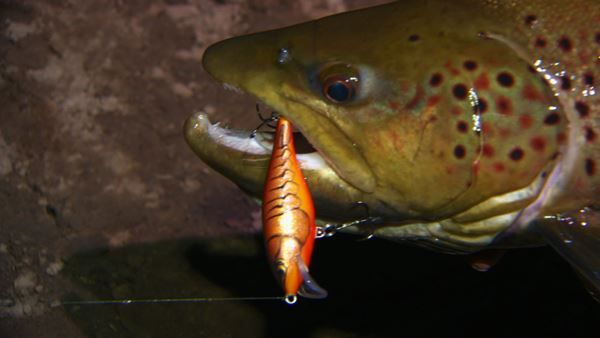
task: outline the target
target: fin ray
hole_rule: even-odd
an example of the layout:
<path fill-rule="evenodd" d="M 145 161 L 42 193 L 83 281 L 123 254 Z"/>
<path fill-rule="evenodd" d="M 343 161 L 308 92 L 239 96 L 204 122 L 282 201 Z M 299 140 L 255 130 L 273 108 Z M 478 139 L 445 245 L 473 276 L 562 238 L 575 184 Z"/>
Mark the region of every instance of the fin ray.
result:
<path fill-rule="evenodd" d="M 569 262 L 584 281 L 590 292 L 595 299 L 600 301 L 600 211 L 587 208 L 553 218 L 547 217 L 543 220 L 533 223 L 536 228 L 545 238 L 554 249 Z"/>

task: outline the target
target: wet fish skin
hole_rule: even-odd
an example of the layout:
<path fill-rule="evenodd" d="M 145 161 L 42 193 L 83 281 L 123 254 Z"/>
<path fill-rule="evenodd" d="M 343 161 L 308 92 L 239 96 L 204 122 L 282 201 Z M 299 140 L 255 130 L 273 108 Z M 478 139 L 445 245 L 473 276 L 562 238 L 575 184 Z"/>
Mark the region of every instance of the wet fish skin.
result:
<path fill-rule="evenodd" d="M 204 68 L 218 80 L 252 94 L 289 119 L 319 151 L 328 166 L 304 171 L 315 200 L 317 216 L 336 221 L 358 217 L 348 207 L 358 200 L 368 203 L 371 214 L 385 218 L 385 224 L 374 232 L 376 236 L 401 240 L 409 239 L 441 251 L 474 252 L 484 248 L 538 245 L 546 238 L 575 265 L 579 270 L 600 271 L 598 248 L 572 253 L 573 246 L 561 246 L 544 223 L 556 221 L 559 229 L 566 223 L 557 215 L 585 210 L 594 214 L 600 186 L 599 98 L 597 91 L 600 60 L 600 3 L 591 0 L 559 1 L 432 0 L 428 1 L 403 1 L 338 15 L 290 27 L 227 40 L 210 47 L 203 58 Z M 214 139 L 186 129 L 193 149 L 252 194 L 259 195 L 262 184 L 259 168 L 250 176 L 239 161 L 208 154 L 202 149 L 215 147 Z M 331 76 L 358 77 L 351 102 L 331 102 L 323 88 Z M 582 232 L 585 238 L 597 238 L 599 224 L 588 224 L 572 231 Z"/>

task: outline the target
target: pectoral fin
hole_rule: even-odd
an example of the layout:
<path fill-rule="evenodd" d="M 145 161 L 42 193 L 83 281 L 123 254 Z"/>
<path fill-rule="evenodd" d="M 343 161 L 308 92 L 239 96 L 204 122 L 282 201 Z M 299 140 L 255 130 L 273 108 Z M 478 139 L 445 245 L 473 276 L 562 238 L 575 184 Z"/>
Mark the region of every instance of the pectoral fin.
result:
<path fill-rule="evenodd" d="M 310 274 L 307 266 L 301 257 L 298 257 L 298 266 L 301 273 L 303 277 L 303 282 L 298 293 L 302 296 L 307 298 L 318 299 L 326 298 L 328 294 L 326 290 L 319 286 L 314 280 Z"/>
<path fill-rule="evenodd" d="M 558 251 L 574 268 L 584 281 L 584 283 L 594 298 L 600 302 L 600 211 L 592 209 L 586 208 L 571 213 L 549 218 L 547 217 L 543 220 L 535 223 L 536 229 L 542 234 L 552 247 Z"/>

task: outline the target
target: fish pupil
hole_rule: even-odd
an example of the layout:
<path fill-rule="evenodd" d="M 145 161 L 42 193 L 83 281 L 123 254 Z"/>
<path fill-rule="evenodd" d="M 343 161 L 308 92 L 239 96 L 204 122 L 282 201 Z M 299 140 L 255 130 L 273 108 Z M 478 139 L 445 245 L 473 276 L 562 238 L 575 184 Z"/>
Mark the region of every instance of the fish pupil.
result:
<path fill-rule="evenodd" d="M 335 102 L 344 102 L 350 99 L 352 95 L 352 91 L 349 84 L 343 81 L 339 81 L 334 82 L 327 86 L 326 91 L 326 96 L 330 99 Z"/>

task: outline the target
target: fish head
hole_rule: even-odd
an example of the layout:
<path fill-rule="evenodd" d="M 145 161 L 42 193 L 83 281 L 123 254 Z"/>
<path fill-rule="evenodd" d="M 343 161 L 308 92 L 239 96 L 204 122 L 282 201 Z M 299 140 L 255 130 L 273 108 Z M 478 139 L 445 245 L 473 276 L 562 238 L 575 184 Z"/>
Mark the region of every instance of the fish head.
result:
<path fill-rule="evenodd" d="M 228 86 L 253 95 L 292 122 L 316 150 L 321 165 L 311 165 L 299 158 L 314 198 L 318 217 L 342 220 L 346 217 L 355 218 L 360 211 L 350 211 L 352 204 L 360 200 L 367 204 L 372 215 L 381 215 L 393 220 L 438 219 L 459 213 L 490 197 L 526 186 L 542 172 L 556 150 L 563 124 L 551 91 L 541 77 L 530 69 L 529 64 L 505 45 L 482 37 L 478 32 L 488 26 L 485 16 L 465 10 L 448 15 L 443 7 L 404 6 L 401 2 L 360 11 L 350 12 L 286 28 L 229 39 L 207 48 L 203 60 L 204 68 L 215 78 Z M 203 117 L 198 115 L 186 128 L 188 141 L 200 156 L 252 194 L 260 196 L 265 171 L 252 172 L 248 167 L 234 161 L 250 154 L 218 159 L 223 153 L 208 154 L 215 139 L 199 132 Z M 254 163 L 267 155 L 255 155 Z"/>

